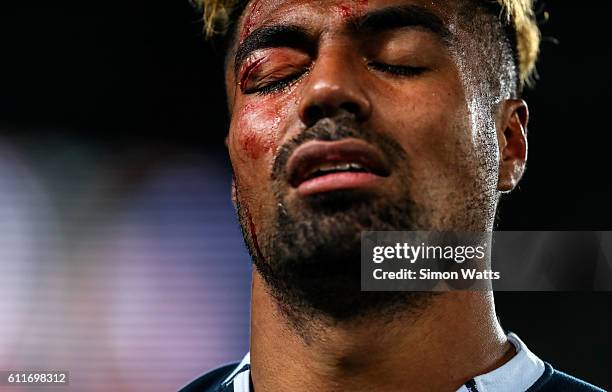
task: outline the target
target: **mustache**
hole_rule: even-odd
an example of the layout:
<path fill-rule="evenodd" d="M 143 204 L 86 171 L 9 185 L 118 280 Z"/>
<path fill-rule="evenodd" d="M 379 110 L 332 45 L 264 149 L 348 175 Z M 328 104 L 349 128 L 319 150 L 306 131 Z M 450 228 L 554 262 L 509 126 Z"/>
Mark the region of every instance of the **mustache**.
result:
<path fill-rule="evenodd" d="M 322 119 L 284 144 L 279 148 L 273 163 L 271 178 L 277 180 L 284 178 L 286 165 L 289 159 L 295 150 L 300 146 L 310 141 L 336 141 L 348 138 L 355 138 L 363 140 L 379 148 L 388 161 L 390 167 L 394 168 L 399 162 L 407 160 L 407 154 L 401 145 L 394 139 L 387 135 L 373 131 L 365 130 L 358 126 L 353 114 L 347 112 L 343 112 L 333 117 L 327 117 Z"/>

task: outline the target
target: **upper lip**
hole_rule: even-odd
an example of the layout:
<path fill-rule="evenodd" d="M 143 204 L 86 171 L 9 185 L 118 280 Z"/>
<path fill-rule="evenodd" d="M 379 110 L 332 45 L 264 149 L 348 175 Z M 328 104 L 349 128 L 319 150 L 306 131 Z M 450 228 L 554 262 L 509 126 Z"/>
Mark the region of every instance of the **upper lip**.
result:
<path fill-rule="evenodd" d="M 290 157 L 287 164 L 289 177 L 289 182 L 293 187 L 297 187 L 302 183 L 314 175 L 322 168 L 328 168 L 332 165 L 336 165 L 341 168 L 360 168 L 373 174 L 385 177 L 389 175 L 389 169 L 387 164 L 378 150 L 368 143 L 359 139 L 351 138 L 335 141 L 319 141 L 319 140 L 308 142 L 298 147 Z"/>

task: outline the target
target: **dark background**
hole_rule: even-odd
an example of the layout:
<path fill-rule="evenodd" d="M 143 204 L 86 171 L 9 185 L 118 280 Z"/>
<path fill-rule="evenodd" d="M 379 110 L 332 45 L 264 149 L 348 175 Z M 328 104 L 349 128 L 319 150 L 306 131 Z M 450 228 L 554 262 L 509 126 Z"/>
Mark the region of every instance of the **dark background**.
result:
<path fill-rule="evenodd" d="M 0 7 L 0 123 L 2 138 L 27 154 L 42 155 L 47 147 L 62 159 L 62 146 L 80 146 L 81 151 L 109 160 L 113 168 L 130 172 L 124 192 L 133 191 L 170 158 L 185 154 L 206 154 L 227 168 L 223 145 L 227 118 L 222 83 L 221 50 L 204 42 L 198 17 L 186 0 L 160 1 L 83 1 L 76 3 L 40 2 L 3 3 Z M 592 7 L 559 1 L 539 3 L 551 16 L 542 26 L 544 39 L 538 69 L 540 76 L 536 88 L 525 93 L 530 109 L 528 170 L 518 189 L 502 200 L 498 230 L 612 230 L 612 187 L 609 149 L 612 45 L 608 44 L 609 15 Z M 608 388 L 612 386 L 612 293 L 496 293 L 498 312 L 504 327 L 517 333 L 535 353 L 558 368 Z"/>

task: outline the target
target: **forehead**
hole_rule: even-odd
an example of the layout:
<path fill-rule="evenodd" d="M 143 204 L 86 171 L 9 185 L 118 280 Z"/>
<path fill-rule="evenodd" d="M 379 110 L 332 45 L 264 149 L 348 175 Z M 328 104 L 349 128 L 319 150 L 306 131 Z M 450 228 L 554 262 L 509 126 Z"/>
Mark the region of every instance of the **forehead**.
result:
<path fill-rule="evenodd" d="M 359 17 L 369 12 L 386 7 L 399 6 L 414 6 L 430 11 L 438 16 L 447 24 L 452 23 L 456 1 L 452 2 L 444 0 L 310 0 L 251 0 L 247 5 L 241 15 L 236 31 L 235 41 L 240 42 L 259 27 L 283 23 L 315 28 L 323 30 L 327 29 L 331 30 L 341 28 L 349 21 Z"/>

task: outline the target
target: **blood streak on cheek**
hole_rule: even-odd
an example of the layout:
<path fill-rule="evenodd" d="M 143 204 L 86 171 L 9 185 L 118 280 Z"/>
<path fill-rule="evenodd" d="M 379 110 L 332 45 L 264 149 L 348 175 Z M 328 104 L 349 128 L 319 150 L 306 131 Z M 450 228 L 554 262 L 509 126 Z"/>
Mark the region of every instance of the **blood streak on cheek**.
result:
<path fill-rule="evenodd" d="M 252 216 L 248 207 L 249 206 L 245 206 L 246 213 L 249 225 L 249 229 L 252 240 L 258 257 L 262 260 L 264 260 L 264 258 L 258 243 L 257 232 L 255 225 L 253 221 Z"/>
<path fill-rule="evenodd" d="M 251 160 L 258 160 L 265 154 L 276 150 L 277 146 L 276 140 L 281 119 L 280 115 L 275 108 L 265 101 L 245 105 L 241 112 L 238 127 L 238 142 L 241 148 Z"/>

